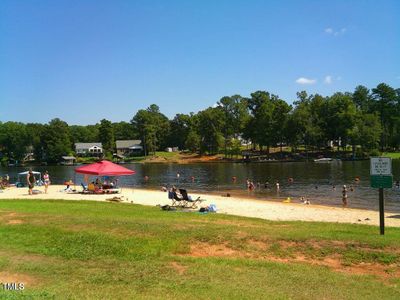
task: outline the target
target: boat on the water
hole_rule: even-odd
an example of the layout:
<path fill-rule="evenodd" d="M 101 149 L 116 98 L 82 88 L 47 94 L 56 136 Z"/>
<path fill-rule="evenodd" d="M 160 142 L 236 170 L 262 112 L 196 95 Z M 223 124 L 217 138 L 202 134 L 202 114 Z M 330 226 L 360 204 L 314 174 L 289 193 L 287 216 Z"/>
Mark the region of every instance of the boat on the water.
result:
<path fill-rule="evenodd" d="M 314 162 L 330 162 L 334 159 L 330 158 L 321 158 L 317 159 L 314 159 Z"/>

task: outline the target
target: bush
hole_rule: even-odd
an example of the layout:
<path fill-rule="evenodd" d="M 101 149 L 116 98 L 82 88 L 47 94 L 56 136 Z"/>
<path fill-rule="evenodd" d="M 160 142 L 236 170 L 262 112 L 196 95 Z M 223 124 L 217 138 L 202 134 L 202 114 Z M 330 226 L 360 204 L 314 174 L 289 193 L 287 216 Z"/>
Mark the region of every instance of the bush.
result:
<path fill-rule="evenodd" d="M 369 151 L 369 156 L 380 156 L 381 154 L 379 150 L 378 149 L 374 149 Z"/>

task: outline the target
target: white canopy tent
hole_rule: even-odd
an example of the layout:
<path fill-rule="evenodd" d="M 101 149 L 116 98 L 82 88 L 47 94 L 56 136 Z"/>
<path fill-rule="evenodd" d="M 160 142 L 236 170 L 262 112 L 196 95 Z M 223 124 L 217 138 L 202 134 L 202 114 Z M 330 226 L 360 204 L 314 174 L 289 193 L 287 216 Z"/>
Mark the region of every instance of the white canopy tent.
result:
<path fill-rule="evenodd" d="M 26 186 L 26 177 L 29 172 L 30 171 L 23 171 L 25 172 L 18 173 L 18 179 L 16 183 L 17 188 L 18 187 L 22 187 Z M 36 183 L 37 185 L 41 185 L 42 183 L 41 176 L 41 172 L 36 171 L 32 171 L 36 178 Z M 39 175 L 38 177 L 36 176 Z"/>

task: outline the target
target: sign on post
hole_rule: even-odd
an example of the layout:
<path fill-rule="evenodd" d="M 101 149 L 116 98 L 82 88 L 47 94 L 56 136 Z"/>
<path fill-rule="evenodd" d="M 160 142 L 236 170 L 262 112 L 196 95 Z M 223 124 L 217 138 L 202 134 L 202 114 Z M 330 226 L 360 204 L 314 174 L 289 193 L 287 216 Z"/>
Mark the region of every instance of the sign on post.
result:
<path fill-rule="evenodd" d="M 380 226 L 380 234 L 384 236 L 384 197 L 383 188 L 392 188 L 392 165 L 391 158 L 385 157 L 370 157 L 370 168 L 371 188 L 379 188 L 379 204 Z"/>
<path fill-rule="evenodd" d="M 392 165 L 391 158 L 385 157 L 370 157 L 370 164 L 371 186 L 373 188 L 392 188 Z"/>

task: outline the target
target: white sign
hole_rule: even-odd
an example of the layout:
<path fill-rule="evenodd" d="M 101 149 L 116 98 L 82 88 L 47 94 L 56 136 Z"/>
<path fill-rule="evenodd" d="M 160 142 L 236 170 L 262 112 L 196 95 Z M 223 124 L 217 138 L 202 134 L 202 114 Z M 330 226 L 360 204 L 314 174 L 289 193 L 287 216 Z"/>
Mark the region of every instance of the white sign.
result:
<path fill-rule="evenodd" d="M 391 158 L 385 157 L 371 157 L 370 160 L 370 175 L 392 175 L 392 163 Z"/>

